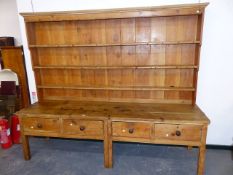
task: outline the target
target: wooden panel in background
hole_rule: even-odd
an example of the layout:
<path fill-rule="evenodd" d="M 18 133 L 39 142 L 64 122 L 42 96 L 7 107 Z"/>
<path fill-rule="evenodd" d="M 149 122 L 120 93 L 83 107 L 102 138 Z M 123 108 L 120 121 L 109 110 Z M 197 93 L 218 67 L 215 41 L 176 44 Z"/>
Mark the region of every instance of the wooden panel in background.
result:
<path fill-rule="evenodd" d="M 121 19 L 121 23 L 120 27 L 121 29 L 120 34 L 121 38 L 120 39 L 121 43 L 134 43 L 136 40 L 136 36 L 135 38 L 136 34 L 136 26 L 135 22 L 137 20 L 133 18 L 129 19 L 131 18 L 127 19 Z"/>
<path fill-rule="evenodd" d="M 106 43 L 112 44 L 113 43 L 120 43 L 121 41 L 121 20 L 119 19 L 116 19 L 112 20 L 105 20 L 105 29 Z"/>
<path fill-rule="evenodd" d="M 150 42 L 151 38 L 150 35 L 151 37 L 151 18 L 136 18 L 136 42 Z"/>
<path fill-rule="evenodd" d="M 1 51 L 4 67 L 6 69 L 10 69 L 16 73 L 18 75 L 20 87 L 21 89 L 21 99 L 20 108 L 28 107 L 30 104 L 30 99 L 29 94 L 27 77 L 25 63 L 24 61 L 24 57 L 22 47 L 1 47 Z"/>

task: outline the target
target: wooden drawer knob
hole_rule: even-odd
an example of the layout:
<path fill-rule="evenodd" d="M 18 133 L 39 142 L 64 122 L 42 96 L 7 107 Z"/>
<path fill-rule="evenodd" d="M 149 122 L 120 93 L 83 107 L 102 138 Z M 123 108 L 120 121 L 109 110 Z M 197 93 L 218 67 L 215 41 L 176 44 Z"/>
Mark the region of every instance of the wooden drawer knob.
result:
<path fill-rule="evenodd" d="M 80 131 L 84 131 L 85 130 L 85 126 L 80 126 Z"/>
<path fill-rule="evenodd" d="M 40 123 L 38 123 L 37 126 L 37 128 L 41 129 L 42 128 L 42 124 Z"/>
<path fill-rule="evenodd" d="M 129 132 L 131 135 L 134 131 L 134 129 L 132 128 L 131 129 L 130 127 Z"/>
<path fill-rule="evenodd" d="M 180 131 L 176 131 L 176 136 L 181 136 L 181 132 Z"/>

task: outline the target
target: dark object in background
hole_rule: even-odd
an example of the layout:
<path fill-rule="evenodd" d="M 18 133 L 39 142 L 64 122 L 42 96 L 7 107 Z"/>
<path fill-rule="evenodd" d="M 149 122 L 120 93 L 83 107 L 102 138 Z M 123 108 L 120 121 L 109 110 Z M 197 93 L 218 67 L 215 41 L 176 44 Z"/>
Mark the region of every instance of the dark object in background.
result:
<path fill-rule="evenodd" d="M 3 69 L 4 65 L 3 64 L 1 52 L 1 49 L 0 52 L 0 69 Z"/>
<path fill-rule="evenodd" d="M 0 114 L 5 117 L 5 118 L 10 120 L 10 118 L 9 118 L 15 111 L 19 110 L 19 102 L 20 104 L 19 98 L 16 98 L 19 96 L 19 92 L 17 90 L 16 82 L 14 81 L 1 81 L 0 98 L 0 106 L 1 112 Z"/>
<path fill-rule="evenodd" d="M 14 46 L 15 45 L 14 41 L 14 37 L 0 37 L 0 46 Z"/>
<path fill-rule="evenodd" d="M 5 98 L 3 98 L 5 97 L 0 95 L 0 118 L 4 118 L 9 115 L 9 111 L 7 107 L 7 102 Z"/>
<path fill-rule="evenodd" d="M 16 82 L 14 81 L 1 81 L 1 95 L 16 95 Z"/>
<path fill-rule="evenodd" d="M 0 116 L 4 116 L 4 118 L 9 119 L 10 116 L 14 113 L 19 110 L 19 105 L 20 101 L 19 100 L 16 96 L 17 95 L 0 95 Z"/>
<path fill-rule="evenodd" d="M 0 37 L 0 69 L 3 69 L 4 67 L 2 60 L 1 50 L 1 46 L 15 46 L 14 37 L 10 37 L 4 36 L 5 37 Z"/>

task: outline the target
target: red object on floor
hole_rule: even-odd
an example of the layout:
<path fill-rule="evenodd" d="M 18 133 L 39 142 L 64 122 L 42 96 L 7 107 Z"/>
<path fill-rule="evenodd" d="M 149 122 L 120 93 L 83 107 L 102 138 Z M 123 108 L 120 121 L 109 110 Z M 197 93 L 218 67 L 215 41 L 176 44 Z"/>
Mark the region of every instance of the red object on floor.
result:
<path fill-rule="evenodd" d="M 12 136 L 12 140 L 14 144 L 19 144 L 20 142 L 20 128 L 19 119 L 17 115 L 13 115 L 11 119 L 11 126 Z"/>
<path fill-rule="evenodd" d="M 11 138 L 10 129 L 8 124 L 8 120 L 4 119 L 0 119 L 0 138 L 1 146 L 3 149 L 7 149 L 11 147 L 12 146 L 12 142 Z"/>

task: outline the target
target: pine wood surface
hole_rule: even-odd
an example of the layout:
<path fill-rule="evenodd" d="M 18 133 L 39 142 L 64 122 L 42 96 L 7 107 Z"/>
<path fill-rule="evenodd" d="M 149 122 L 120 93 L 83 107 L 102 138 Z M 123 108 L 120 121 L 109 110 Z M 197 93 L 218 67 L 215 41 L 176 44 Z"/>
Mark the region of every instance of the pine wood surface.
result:
<path fill-rule="evenodd" d="M 194 79 L 195 68 L 198 68 L 196 49 L 200 47 L 198 28 L 199 15 L 191 15 L 187 16 L 139 18 L 100 20 L 71 21 L 48 22 L 36 23 L 32 22 L 27 24 L 29 45 L 37 44 L 31 50 L 32 58 L 38 90 L 39 100 L 50 100 L 57 99 L 64 100 L 72 96 L 72 99 L 80 100 L 109 101 L 126 101 L 131 102 L 135 100 L 140 102 L 181 103 L 194 103 L 193 95 L 196 88 L 194 88 L 196 83 Z M 138 88 L 138 86 L 152 87 L 150 88 Z M 125 88 L 130 85 L 133 88 Z M 172 91 L 167 92 L 168 89 Z"/>
<path fill-rule="evenodd" d="M 191 105 L 175 104 L 160 104 L 130 103 L 108 102 L 87 102 L 79 101 L 81 102 L 63 101 L 47 101 L 43 102 L 37 103 L 28 108 L 26 108 L 16 113 L 20 116 L 24 116 L 25 115 L 29 117 L 31 116 L 40 118 L 42 114 L 44 118 L 45 117 L 53 117 L 62 116 L 65 118 L 75 117 L 84 119 L 95 118 L 103 119 L 119 120 L 132 120 L 153 121 L 165 123 L 184 123 L 205 124 L 210 123 L 208 119 L 202 111 L 196 106 Z"/>
<path fill-rule="evenodd" d="M 32 22 L 51 21 L 78 20 L 88 20 L 105 19 L 124 18 L 141 17 L 162 16 L 188 15 L 192 14 L 203 13 L 203 12 L 205 8 L 209 3 L 198 3 L 194 4 L 190 4 L 170 5 L 163 6 L 147 7 L 142 7 L 126 8 L 118 9 L 86 10 L 63 12 L 49 12 L 27 13 L 21 13 L 21 14 L 25 19 L 26 22 Z"/>
<path fill-rule="evenodd" d="M 108 168 L 113 167 L 113 141 L 138 142 L 145 143 L 195 146 L 200 147 L 197 175 L 204 175 L 205 147 L 207 126 L 210 122 L 204 113 L 195 104 L 196 100 L 197 84 L 204 13 L 205 8 L 209 3 L 194 4 L 139 8 L 61 12 L 25 13 L 21 14 L 24 18 L 26 26 L 28 40 L 36 82 L 39 102 L 18 112 L 22 128 L 24 156 L 26 160 L 30 159 L 28 136 L 42 136 L 70 138 L 104 140 L 104 165 Z"/>
<path fill-rule="evenodd" d="M 35 75 L 39 100 L 66 100 L 71 99 L 75 100 L 98 101 L 120 102 L 167 103 L 195 104 L 197 78 L 199 63 L 199 55 L 201 44 L 201 38 L 204 9 L 209 3 L 198 4 L 144 8 L 118 9 L 91 11 L 69 12 L 43 13 L 32 13 L 22 14 L 26 22 L 28 41 L 32 57 L 33 67 Z"/>

